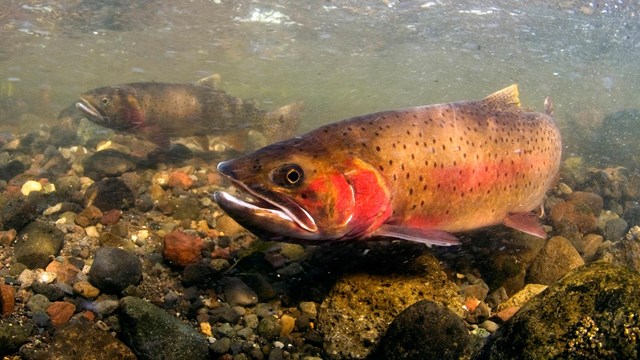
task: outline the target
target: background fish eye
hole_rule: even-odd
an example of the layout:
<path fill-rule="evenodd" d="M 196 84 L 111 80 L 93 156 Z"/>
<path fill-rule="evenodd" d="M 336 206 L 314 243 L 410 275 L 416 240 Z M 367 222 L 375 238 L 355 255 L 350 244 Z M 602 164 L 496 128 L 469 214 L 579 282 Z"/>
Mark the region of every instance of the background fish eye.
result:
<path fill-rule="evenodd" d="M 109 98 L 105 97 L 101 99 L 101 104 L 106 106 L 106 104 L 107 106 L 110 102 Z"/>

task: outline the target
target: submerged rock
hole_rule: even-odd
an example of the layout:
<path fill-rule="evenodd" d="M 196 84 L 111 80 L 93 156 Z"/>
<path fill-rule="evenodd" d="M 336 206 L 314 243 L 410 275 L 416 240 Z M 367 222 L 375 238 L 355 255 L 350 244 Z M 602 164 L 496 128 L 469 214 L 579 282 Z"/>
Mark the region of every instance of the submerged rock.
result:
<path fill-rule="evenodd" d="M 640 297 L 637 292 L 640 287 L 640 274 L 623 267 L 601 262 L 597 262 L 574 270 L 524 306 L 519 312 L 492 336 L 476 359 L 598 359 L 602 358 L 621 359 L 636 359 L 640 353 L 640 320 L 638 312 L 640 308 Z"/>
<path fill-rule="evenodd" d="M 134 352 L 139 359 L 159 360 L 182 359 L 208 359 L 208 345 L 204 336 L 191 327 L 183 323 L 163 310 L 139 298 L 129 296 L 123 298 L 120 303 L 120 322 L 122 330 L 122 339 Z"/>
<path fill-rule="evenodd" d="M 369 359 L 391 360 L 410 359 L 426 359 L 457 360 L 465 354 L 470 352 L 469 345 L 471 338 L 463 320 L 444 306 L 427 300 L 422 300 L 412 305 L 400 313 L 392 322 L 374 354 Z"/>
<path fill-rule="evenodd" d="M 51 346 L 47 355 L 54 359 L 63 360 L 83 359 L 84 360 L 108 360 L 113 359 L 134 360 L 136 358 L 132 351 L 123 343 L 106 331 L 100 330 L 87 321 L 81 320 L 71 322 L 55 332 Z"/>
<path fill-rule="evenodd" d="M 135 196 L 133 192 L 121 179 L 115 178 L 107 178 L 94 183 L 86 190 L 86 197 L 93 200 L 92 204 L 104 212 L 115 209 L 125 210 L 134 205 L 135 200 Z"/>
<path fill-rule="evenodd" d="M 14 250 L 18 262 L 22 263 L 31 269 L 38 268 L 44 268 L 51 262 L 51 258 L 57 256 L 62 248 L 64 240 L 64 234 L 54 226 L 42 221 L 34 221 L 20 231 L 16 242 L 14 246 Z"/>
<path fill-rule="evenodd" d="M 142 266 L 140 261 L 137 256 L 119 248 L 107 247 L 102 247 L 96 251 L 94 261 L 89 272 L 89 281 L 102 291 L 109 293 L 120 293 L 128 286 L 138 284 L 142 277 Z"/>
<path fill-rule="evenodd" d="M 532 263 L 527 271 L 526 280 L 529 283 L 549 285 L 551 284 L 571 270 L 584 264 L 584 261 L 578 252 L 574 247 L 569 240 L 561 236 L 555 236 L 548 240 Z"/>
<path fill-rule="evenodd" d="M 26 322 L 18 322 L 14 320 L 0 319 L 0 355 L 6 355 L 11 354 L 19 349 L 21 345 L 27 342 L 33 330 L 33 326 L 30 321 Z"/>
<path fill-rule="evenodd" d="M 97 152 L 88 157 L 84 162 L 85 175 L 94 180 L 99 180 L 105 177 L 116 177 L 130 171 L 135 170 L 136 166 L 136 162 L 133 157 L 113 149 L 106 149 Z"/>
<path fill-rule="evenodd" d="M 387 329 L 392 320 L 401 312 L 410 305 L 425 299 L 442 305 L 462 317 L 462 300 L 455 285 L 448 280 L 438 261 L 430 255 L 424 255 L 414 261 L 422 265 L 423 271 L 417 274 L 403 274 L 399 273 L 383 274 L 350 273 L 338 280 L 322 304 L 318 317 L 318 328 L 325 336 L 323 347 L 332 359 L 359 359 L 367 357 Z"/>

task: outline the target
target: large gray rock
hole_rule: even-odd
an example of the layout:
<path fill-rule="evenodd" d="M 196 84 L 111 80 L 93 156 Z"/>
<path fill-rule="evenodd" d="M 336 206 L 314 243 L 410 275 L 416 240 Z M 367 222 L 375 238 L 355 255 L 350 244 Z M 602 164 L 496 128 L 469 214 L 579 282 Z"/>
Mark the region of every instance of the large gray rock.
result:
<path fill-rule="evenodd" d="M 183 323 L 163 310 L 141 299 L 133 297 L 124 297 L 120 303 L 120 323 L 122 330 L 121 336 L 123 341 L 132 349 L 139 359 L 160 360 L 176 360 L 183 359 L 188 360 L 209 359 L 209 349 L 205 337 L 193 328 Z"/>

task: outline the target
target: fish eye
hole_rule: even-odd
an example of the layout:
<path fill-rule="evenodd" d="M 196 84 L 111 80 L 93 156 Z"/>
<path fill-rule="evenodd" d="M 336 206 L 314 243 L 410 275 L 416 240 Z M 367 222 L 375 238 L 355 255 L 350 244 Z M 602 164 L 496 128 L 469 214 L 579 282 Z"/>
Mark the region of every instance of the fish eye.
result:
<path fill-rule="evenodd" d="M 292 187 L 300 185 L 304 179 L 304 173 L 302 169 L 299 165 L 295 164 L 285 164 L 277 168 L 273 171 L 271 175 L 271 180 L 276 184 L 280 186 L 287 187 Z"/>
<path fill-rule="evenodd" d="M 108 105 L 110 103 L 110 99 L 107 97 L 103 97 L 101 100 L 101 104 L 104 106 Z"/>

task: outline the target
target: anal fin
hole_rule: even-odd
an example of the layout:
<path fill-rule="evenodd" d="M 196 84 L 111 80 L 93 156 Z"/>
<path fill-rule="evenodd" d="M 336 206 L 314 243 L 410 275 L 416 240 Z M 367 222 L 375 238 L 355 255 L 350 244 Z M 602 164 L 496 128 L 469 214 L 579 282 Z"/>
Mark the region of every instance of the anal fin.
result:
<path fill-rule="evenodd" d="M 371 235 L 376 236 L 380 236 L 396 238 L 415 242 L 419 242 L 431 246 L 431 245 L 444 246 L 460 245 L 459 239 L 452 234 L 441 230 L 416 228 L 397 225 L 390 225 L 384 224 Z"/>
<path fill-rule="evenodd" d="M 544 239 L 548 238 L 546 232 L 542 226 L 537 215 L 531 211 L 526 213 L 514 213 L 510 214 L 503 220 L 503 224 L 508 227 L 521 231 L 525 233 L 539 237 Z"/>

